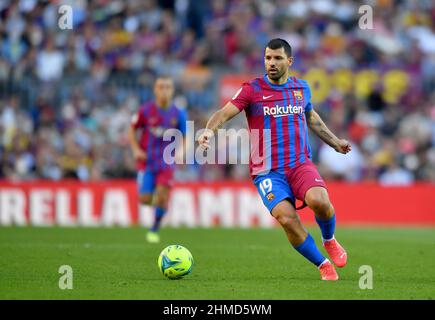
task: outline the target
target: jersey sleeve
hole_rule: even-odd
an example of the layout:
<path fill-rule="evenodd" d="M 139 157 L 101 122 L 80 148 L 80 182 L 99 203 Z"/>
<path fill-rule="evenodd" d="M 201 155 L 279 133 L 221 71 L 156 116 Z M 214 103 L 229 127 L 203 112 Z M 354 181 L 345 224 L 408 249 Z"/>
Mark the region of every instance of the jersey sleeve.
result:
<path fill-rule="evenodd" d="M 139 108 L 141 109 L 133 115 L 131 119 L 131 125 L 134 129 L 143 128 L 145 125 L 145 118 L 143 110 L 143 108 Z"/>
<path fill-rule="evenodd" d="M 304 82 L 306 83 L 307 91 L 307 95 L 305 108 L 305 112 L 311 112 L 313 110 L 313 106 L 311 102 L 311 91 L 309 86 L 308 83 Z"/>
<path fill-rule="evenodd" d="M 312 103 L 310 101 L 306 104 L 305 108 L 305 112 L 311 112 L 313 109 Z"/>
<path fill-rule="evenodd" d="M 251 102 L 253 99 L 253 90 L 252 86 L 248 83 L 244 83 L 242 86 L 236 93 L 232 98 L 230 102 L 233 104 L 241 111 L 245 109 L 250 106 Z"/>
<path fill-rule="evenodd" d="M 179 111 L 178 124 L 178 128 L 182 133 L 184 137 L 186 135 L 186 131 L 187 113 L 185 110 L 181 110 Z"/>

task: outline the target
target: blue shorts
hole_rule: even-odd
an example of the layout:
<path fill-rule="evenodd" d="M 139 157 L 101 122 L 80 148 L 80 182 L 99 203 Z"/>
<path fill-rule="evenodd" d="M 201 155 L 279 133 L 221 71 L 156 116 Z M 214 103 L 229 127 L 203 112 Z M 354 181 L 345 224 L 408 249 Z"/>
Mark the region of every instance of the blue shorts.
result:
<path fill-rule="evenodd" d="M 287 199 L 295 206 L 295 197 L 290 187 L 285 174 L 274 170 L 271 170 L 268 174 L 256 176 L 253 181 L 261 197 L 264 204 L 271 214 L 273 208 L 280 202 Z"/>
<path fill-rule="evenodd" d="M 174 173 L 172 168 L 165 168 L 165 169 L 157 171 L 146 170 L 142 170 L 138 172 L 137 177 L 137 181 L 138 191 L 139 195 L 150 194 L 154 193 L 155 189 L 157 185 L 161 185 L 171 187 L 173 182 L 173 173 Z"/>
<path fill-rule="evenodd" d="M 139 195 L 150 194 L 154 192 L 156 185 L 156 173 L 148 170 L 144 171 L 139 171 L 137 175 L 137 183 L 138 191 Z"/>

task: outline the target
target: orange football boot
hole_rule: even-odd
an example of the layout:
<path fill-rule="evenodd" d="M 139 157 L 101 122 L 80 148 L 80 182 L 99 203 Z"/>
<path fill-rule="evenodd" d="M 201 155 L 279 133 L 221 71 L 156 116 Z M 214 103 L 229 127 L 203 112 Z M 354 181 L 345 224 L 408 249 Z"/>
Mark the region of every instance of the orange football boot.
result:
<path fill-rule="evenodd" d="M 331 240 L 323 240 L 323 246 L 324 246 L 332 261 L 336 266 L 341 268 L 345 266 L 347 262 L 347 254 L 343 247 L 339 244 L 335 238 L 334 236 Z"/>
<path fill-rule="evenodd" d="M 330 261 L 326 259 L 318 268 L 320 272 L 321 276 L 321 280 L 334 281 L 339 279 L 339 277 L 333 265 Z"/>

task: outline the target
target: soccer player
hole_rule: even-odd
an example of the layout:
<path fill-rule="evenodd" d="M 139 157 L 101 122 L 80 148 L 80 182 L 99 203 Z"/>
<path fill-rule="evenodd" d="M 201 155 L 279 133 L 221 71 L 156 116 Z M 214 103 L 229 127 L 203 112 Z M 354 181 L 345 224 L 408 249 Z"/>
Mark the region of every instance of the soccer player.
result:
<path fill-rule="evenodd" d="M 289 75 L 289 68 L 293 62 L 291 47 L 285 40 L 277 38 L 270 41 L 265 49 L 264 61 L 266 72 L 263 76 L 243 84 L 241 88 L 227 104 L 211 116 L 203 133 L 197 141 L 206 151 L 210 146 L 210 141 L 217 129 L 240 112 L 245 110 L 251 136 L 250 173 L 264 204 L 283 228 L 291 245 L 301 254 L 319 269 L 322 280 L 338 280 L 338 275 L 333 265 L 318 249 L 312 237 L 303 226 L 296 211 L 295 199 L 301 200 L 314 211 L 316 220 L 321 229 L 323 245 L 332 261 L 338 267 L 344 267 L 347 261 L 347 253 L 334 237 L 336 218 L 334 209 L 329 199 L 325 183 L 311 160 L 312 156 L 308 138 L 308 126 L 326 143 L 340 153 L 345 154 L 351 150 L 351 144 L 346 140 L 337 138 L 327 127 L 312 106 L 310 89 L 307 82 Z M 257 146 L 252 140 L 254 130 L 260 132 Z"/>
<path fill-rule="evenodd" d="M 131 125 L 128 132 L 129 142 L 135 159 L 138 172 L 137 179 L 139 198 L 140 203 L 144 205 L 151 205 L 155 207 L 154 222 L 146 237 L 148 242 L 153 243 L 158 243 L 160 239 L 158 232 L 161 221 L 167 210 L 169 191 L 172 184 L 173 176 L 174 166 L 163 158 L 163 152 L 170 142 L 163 140 L 163 135 L 166 129 L 179 129 L 185 137 L 187 113 L 175 106 L 172 102 L 174 91 L 174 84 L 172 78 L 165 76 L 161 76 L 156 79 L 154 86 L 154 92 L 155 100 L 144 104 L 132 118 Z M 140 141 L 136 139 L 136 130 L 141 129 Z"/>

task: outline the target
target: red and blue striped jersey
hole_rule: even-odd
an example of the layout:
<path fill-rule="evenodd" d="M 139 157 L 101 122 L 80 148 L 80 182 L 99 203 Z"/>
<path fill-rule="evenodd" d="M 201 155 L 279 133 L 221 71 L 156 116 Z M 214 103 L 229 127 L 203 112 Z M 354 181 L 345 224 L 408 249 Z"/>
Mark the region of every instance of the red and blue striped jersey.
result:
<path fill-rule="evenodd" d="M 144 104 L 132 118 L 131 123 L 132 127 L 136 130 L 141 128 L 140 146 L 147 156 L 146 160 L 138 160 L 136 163 L 137 171 L 148 170 L 155 172 L 173 166 L 166 163 L 163 158 L 164 149 L 174 141 L 164 141 L 163 138 L 164 132 L 169 129 L 179 129 L 184 137 L 186 133 L 186 129 L 187 113 L 172 104 L 168 108 L 164 109 L 158 106 L 154 101 Z"/>
<path fill-rule="evenodd" d="M 243 84 L 231 101 L 240 111 L 245 110 L 250 132 L 251 147 L 250 162 L 250 172 L 252 176 L 266 173 L 274 169 L 288 170 L 297 166 L 312 158 L 311 149 L 309 143 L 307 123 L 305 114 L 313 109 L 311 102 L 311 94 L 309 86 L 306 81 L 293 77 L 289 77 L 287 82 L 280 85 L 272 84 L 266 75 Z"/>

